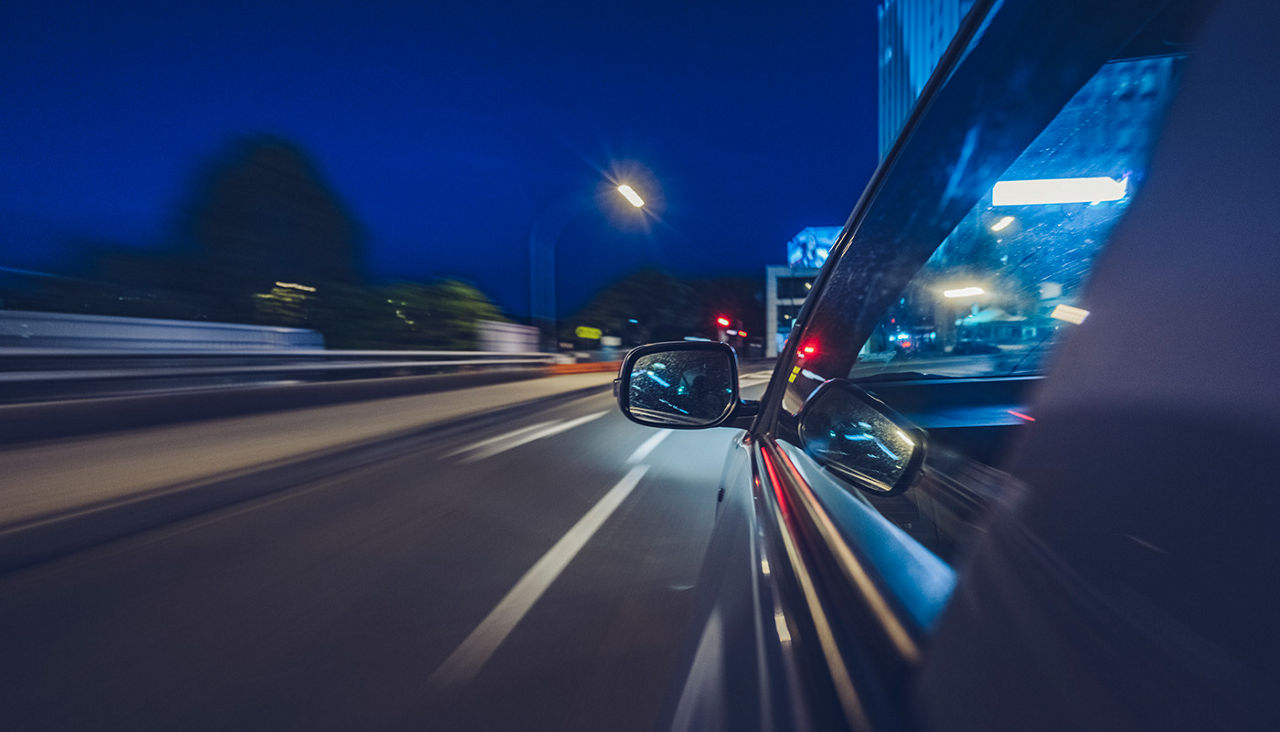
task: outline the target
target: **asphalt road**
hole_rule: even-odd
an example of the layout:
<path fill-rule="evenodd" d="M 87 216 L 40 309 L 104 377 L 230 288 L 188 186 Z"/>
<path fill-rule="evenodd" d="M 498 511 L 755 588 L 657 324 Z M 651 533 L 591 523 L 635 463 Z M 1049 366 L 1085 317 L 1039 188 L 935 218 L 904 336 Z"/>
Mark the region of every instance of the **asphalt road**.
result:
<path fill-rule="evenodd" d="M 650 729 L 669 681 L 699 565 L 712 527 L 720 469 L 734 431 L 672 432 L 642 428 L 620 417 L 610 397 L 604 393 L 543 406 L 507 423 L 438 433 L 392 458 L 0 576 L 0 729 Z"/>

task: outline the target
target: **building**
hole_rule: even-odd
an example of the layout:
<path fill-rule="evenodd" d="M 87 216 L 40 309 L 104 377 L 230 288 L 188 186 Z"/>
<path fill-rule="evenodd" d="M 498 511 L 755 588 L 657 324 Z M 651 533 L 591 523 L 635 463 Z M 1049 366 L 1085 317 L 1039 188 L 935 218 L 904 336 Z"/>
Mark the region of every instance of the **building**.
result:
<path fill-rule="evenodd" d="M 879 0 L 878 7 L 879 62 L 878 77 L 878 151 L 882 159 L 892 145 L 918 97 L 974 0 Z M 806 227 L 787 244 L 787 264 L 766 267 L 766 322 L 765 355 L 773 358 L 780 352 L 816 276 L 843 227 Z"/>
<path fill-rule="evenodd" d="M 766 320 L 765 357 L 776 357 L 781 349 L 821 267 L 842 230 L 839 226 L 806 227 L 787 243 L 787 265 L 766 266 Z"/>
<path fill-rule="evenodd" d="M 878 7 L 879 64 L 878 75 L 878 154 L 882 160 L 894 142 L 917 99 L 956 32 L 963 18 L 972 7 L 974 0 L 880 0 Z"/>

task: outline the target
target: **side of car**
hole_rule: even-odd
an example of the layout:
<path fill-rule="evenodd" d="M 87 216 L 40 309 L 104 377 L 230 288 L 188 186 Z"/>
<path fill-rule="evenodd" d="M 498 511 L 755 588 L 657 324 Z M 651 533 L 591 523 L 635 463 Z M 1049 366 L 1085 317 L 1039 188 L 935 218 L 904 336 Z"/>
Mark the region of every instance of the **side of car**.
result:
<path fill-rule="evenodd" d="M 1212 630 L 1186 636 L 1207 639 L 1194 653 L 1099 630 L 1089 598 L 1108 596 L 1107 607 L 1144 607 L 1152 622 L 1165 617 L 1160 606 L 1126 605 L 1125 588 L 1072 587 L 1070 571 L 1057 576 L 1050 558 L 1010 571 L 1009 542 L 1034 557 L 1039 537 L 1016 544 L 1017 526 L 1033 525 L 1022 477 L 1044 485 L 1086 473 L 1072 454 L 1105 454 L 1111 446 L 1080 438 L 1103 430 L 1035 431 L 1088 449 L 1065 456 L 1044 447 L 1039 462 L 1008 473 L 995 467 L 1032 431 L 1046 386 L 1036 372 L 1045 352 L 1090 314 L 1073 298 L 1127 207 L 1128 191 L 1144 185 L 1146 166 L 1192 35 L 1211 8 L 1205 3 L 1044 3 L 1008 0 L 976 4 L 891 151 L 859 202 L 818 279 L 760 404 L 741 403 L 733 382 L 713 385 L 732 394 L 731 405 L 699 424 L 650 412 L 639 422 L 667 426 L 750 425 L 734 443 L 717 497 L 719 515 L 698 586 L 691 633 L 667 720 L 676 729 L 904 728 L 920 723 L 979 729 L 986 724 L 1054 726 L 1154 726 L 1165 715 L 1195 717 L 1227 696 L 1240 703 L 1222 719 L 1254 721 L 1257 677 L 1203 649 L 1218 641 Z M 963 235 L 992 210 L 995 185 L 1032 165 L 1063 166 L 1061 128 L 1081 129 L 1079 112 L 1107 107 L 1133 123 L 1107 153 L 1127 171 L 1108 180 L 1126 189 L 1112 209 L 1078 198 L 1078 210 L 1046 205 L 1049 235 L 1026 234 L 1027 250 L 1054 261 L 1037 270 L 1013 249 L 979 252 L 1006 292 L 1015 275 L 1040 284 L 1033 297 L 1018 289 L 997 306 L 947 302 L 985 288 L 931 279 L 940 302 L 919 310 L 917 328 L 964 345 L 965 323 L 997 318 L 1017 325 L 1029 344 L 953 351 L 936 363 L 867 371 L 857 360 L 883 328 L 882 318 L 911 310 L 913 287 L 934 272 L 973 271 L 977 247 Z M 1217 682 L 1204 701 L 1141 696 L 1147 686 L 1164 689 L 1174 675 L 1106 674 L 1105 662 L 1073 658 L 1072 639 L 1082 648 L 1117 648 L 1112 665 L 1134 659 L 1183 654 L 1185 681 L 1230 668 L 1231 683 Z M 1130 546 L 1112 547 L 1111 536 L 1129 537 L 1140 548 L 1150 524 L 1098 519 L 1098 533 L 1081 514 L 1071 527 L 1055 527 L 1051 530 L 1099 541 L 1123 560 Z M 1113 95 L 1096 95 L 1097 80 L 1133 70 L 1164 82 L 1152 85 L 1143 115 L 1134 115 L 1124 78 Z M 1004 626 L 1025 643 L 1016 649 L 991 638 L 977 607 L 1028 613 L 1000 616 L 1014 626 L 1040 619 L 1043 635 Z M 1011 609 L 991 598 L 1057 592 L 1080 613 L 1049 619 L 1030 599 Z M 617 382 L 623 412 L 634 372 L 630 355 Z M 982 527 L 992 509 L 1014 516 L 990 537 Z M 1055 683 L 1069 683 L 1081 694 L 1074 708 L 1071 694 L 1046 692 Z M 732 361 L 733 354 L 707 347 L 701 358 Z M 952 370 L 951 379 L 905 369 Z M 1026 698 L 1000 695 L 1022 684 Z M 1034 320 L 1038 307 L 1058 322 Z M 1069 351 L 1083 367 L 1093 356 Z M 1247 691 L 1225 691 L 1243 678 Z M 940 709 L 969 714 L 939 718 Z M 1100 487 L 1113 477 L 1092 477 Z"/>

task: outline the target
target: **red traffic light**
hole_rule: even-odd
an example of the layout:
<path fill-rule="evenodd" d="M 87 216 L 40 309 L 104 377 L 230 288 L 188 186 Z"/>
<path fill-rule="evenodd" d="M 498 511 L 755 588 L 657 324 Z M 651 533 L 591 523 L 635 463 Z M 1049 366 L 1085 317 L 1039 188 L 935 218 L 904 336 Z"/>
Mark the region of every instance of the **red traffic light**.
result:
<path fill-rule="evenodd" d="M 728 327 L 730 324 L 730 319 L 724 316 L 719 316 L 716 320 L 717 324 L 722 327 Z"/>

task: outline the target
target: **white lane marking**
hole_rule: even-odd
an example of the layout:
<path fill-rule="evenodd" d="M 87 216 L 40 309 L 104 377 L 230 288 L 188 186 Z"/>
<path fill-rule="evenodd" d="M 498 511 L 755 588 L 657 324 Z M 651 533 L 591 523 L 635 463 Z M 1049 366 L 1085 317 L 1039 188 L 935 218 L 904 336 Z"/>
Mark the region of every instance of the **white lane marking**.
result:
<path fill-rule="evenodd" d="M 537 561 L 484 619 L 432 674 L 427 681 L 428 688 L 441 690 L 470 681 L 536 602 L 594 534 L 634 489 L 648 469 L 648 464 L 634 467 L 614 486 L 545 554 Z"/>
<path fill-rule="evenodd" d="M 491 445 L 546 426 L 552 424 L 558 420 L 551 420 L 537 423 L 463 446 L 446 454 L 445 457 L 450 457 Z"/>
<path fill-rule="evenodd" d="M 673 432 L 673 430 L 667 429 L 660 431 L 656 434 L 652 436 L 639 446 L 636 449 L 626 461 L 626 465 L 633 465 L 638 463 L 645 459 L 661 442 Z"/>
<path fill-rule="evenodd" d="M 552 424 L 542 429 L 521 435 L 508 442 L 490 445 L 475 451 L 467 457 L 460 461 L 466 463 L 478 461 L 536 440 L 551 436 L 568 430 L 607 415 L 609 411 L 602 411 L 597 413 L 566 421 Z"/>

